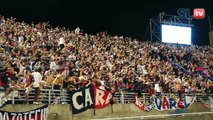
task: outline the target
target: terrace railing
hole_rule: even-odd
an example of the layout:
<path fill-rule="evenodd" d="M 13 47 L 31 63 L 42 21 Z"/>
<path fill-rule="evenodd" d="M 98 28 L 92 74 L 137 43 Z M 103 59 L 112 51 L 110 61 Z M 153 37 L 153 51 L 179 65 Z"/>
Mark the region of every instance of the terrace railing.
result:
<path fill-rule="evenodd" d="M 70 97 L 66 90 L 56 90 L 46 89 L 42 89 L 40 92 L 39 98 L 39 102 L 49 104 L 69 104 L 70 102 Z M 118 103 L 122 104 L 133 103 L 135 102 L 135 96 L 137 95 L 136 93 L 122 92 L 116 92 L 113 97 L 113 99 L 114 103 Z M 25 95 L 25 90 L 23 89 L 20 90 L 11 92 L 8 98 L 8 102 L 12 104 L 21 104 L 25 103 L 26 100 Z M 197 96 L 197 100 L 195 100 L 199 102 L 210 101 L 212 104 L 213 102 L 213 94 L 208 94 L 210 95 L 204 94 L 185 94 L 183 95 L 192 96 Z M 143 103 L 151 103 L 152 101 L 152 96 L 151 96 L 147 93 L 141 93 L 141 94 L 140 98 Z M 30 104 L 32 104 L 34 100 L 35 96 L 34 95 L 34 89 L 29 95 L 29 96 L 28 100 Z M 178 97 L 177 94 L 171 93 L 165 93 L 162 95 L 166 96 L 171 97 Z M 1 87 L 0 90 L 1 96 L 3 95 L 3 91 Z"/>

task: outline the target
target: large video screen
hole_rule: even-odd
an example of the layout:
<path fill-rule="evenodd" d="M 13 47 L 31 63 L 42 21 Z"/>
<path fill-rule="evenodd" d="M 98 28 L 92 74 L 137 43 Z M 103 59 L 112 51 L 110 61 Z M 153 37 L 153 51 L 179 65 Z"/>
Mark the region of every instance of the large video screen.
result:
<path fill-rule="evenodd" d="M 191 27 L 176 26 L 170 25 L 164 25 L 160 26 L 162 27 L 162 42 L 167 43 L 173 43 L 184 44 L 191 45 Z"/>

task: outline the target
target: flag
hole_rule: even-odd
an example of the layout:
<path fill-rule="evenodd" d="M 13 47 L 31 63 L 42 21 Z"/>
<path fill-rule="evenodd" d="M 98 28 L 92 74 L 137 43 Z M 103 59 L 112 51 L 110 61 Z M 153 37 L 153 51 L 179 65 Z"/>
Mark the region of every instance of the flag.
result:
<path fill-rule="evenodd" d="M 78 114 L 85 111 L 90 108 L 94 108 L 94 101 L 93 97 L 94 99 L 93 87 L 84 87 L 86 88 L 82 88 L 79 90 L 75 91 L 71 91 L 70 96 L 72 112 L 72 114 Z"/>
<path fill-rule="evenodd" d="M 112 100 L 113 96 L 111 92 L 104 90 L 97 88 L 99 87 L 94 86 L 94 98 L 95 108 L 99 109 L 104 108 L 109 105 Z"/>

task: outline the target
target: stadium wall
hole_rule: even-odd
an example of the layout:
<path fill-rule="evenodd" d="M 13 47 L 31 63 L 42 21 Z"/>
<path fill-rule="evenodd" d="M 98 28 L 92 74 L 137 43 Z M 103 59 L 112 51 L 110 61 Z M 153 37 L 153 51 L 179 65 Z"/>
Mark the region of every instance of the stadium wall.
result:
<path fill-rule="evenodd" d="M 70 106 L 66 104 L 63 104 L 49 105 L 48 110 L 48 120 L 78 120 L 97 119 L 109 118 L 120 117 L 141 116 L 149 115 L 153 115 L 172 114 L 182 113 L 201 112 L 209 112 L 210 110 L 202 105 L 201 103 L 195 103 L 186 110 L 161 111 L 153 110 L 150 112 L 145 112 L 136 107 L 134 104 L 115 104 L 112 106 L 110 105 L 103 109 L 95 109 L 97 110 L 90 109 L 82 113 L 75 115 L 72 116 L 72 113 L 70 109 Z M 14 112 L 22 112 L 31 110 L 43 106 L 41 105 L 19 105 L 15 104 L 17 105 L 8 105 L 3 108 L 2 109 L 2 110 Z M 201 120 L 208 120 L 211 118 L 213 118 L 213 114 L 209 114 L 211 115 L 203 115 L 202 118 L 205 118 Z M 197 120 L 194 117 L 193 120 Z M 201 118 L 199 117 L 197 119 L 198 120 Z"/>

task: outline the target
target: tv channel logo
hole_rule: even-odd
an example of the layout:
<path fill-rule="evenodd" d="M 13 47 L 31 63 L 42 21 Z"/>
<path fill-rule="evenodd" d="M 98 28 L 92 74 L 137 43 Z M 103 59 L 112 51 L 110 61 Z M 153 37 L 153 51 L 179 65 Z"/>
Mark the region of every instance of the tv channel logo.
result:
<path fill-rule="evenodd" d="M 204 19 L 205 17 L 205 9 L 201 8 L 195 8 L 193 13 L 194 19 Z"/>
<path fill-rule="evenodd" d="M 190 15 L 190 9 L 188 8 L 180 8 L 180 10 L 179 8 L 177 12 L 178 14 L 179 19 L 180 18 L 193 19 L 193 18 L 196 19 L 204 19 L 205 17 L 205 9 L 201 8 L 195 8 L 193 12 L 193 15 Z"/>

